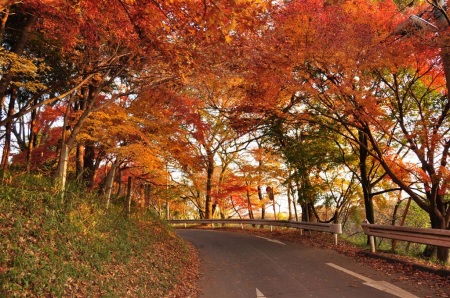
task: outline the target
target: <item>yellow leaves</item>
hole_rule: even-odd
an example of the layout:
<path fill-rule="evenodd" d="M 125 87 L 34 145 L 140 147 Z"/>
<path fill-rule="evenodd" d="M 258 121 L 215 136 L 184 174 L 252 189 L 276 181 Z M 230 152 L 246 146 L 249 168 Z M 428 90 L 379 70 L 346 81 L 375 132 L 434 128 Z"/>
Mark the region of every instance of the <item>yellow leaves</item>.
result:
<path fill-rule="evenodd" d="M 102 110 L 92 113 L 91 115 L 84 125 L 79 137 L 79 140 L 86 140 L 88 139 L 102 142 L 104 140 L 111 139 L 112 143 L 116 142 L 127 135 L 134 135 L 139 131 L 132 119 L 132 117 L 123 108 L 116 105 L 109 105 Z"/>
<path fill-rule="evenodd" d="M 233 17 L 227 26 L 225 26 L 225 31 L 229 32 L 233 32 L 236 28 L 238 24 L 237 23 L 236 19 L 234 18 Z"/>
<path fill-rule="evenodd" d="M 232 40 L 233 40 L 231 36 L 230 35 L 226 35 L 228 36 L 225 36 L 225 40 L 227 44 L 231 44 Z"/>
<path fill-rule="evenodd" d="M 134 112 L 140 116 L 134 109 L 126 109 L 118 105 L 112 104 L 99 111 L 92 113 L 89 119 L 88 119 L 77 137 L 78 142 L 94 143 L 107 153 L 127 162 L 137 168 L 143 169 L 145 172 L 154 170 L 163 167 L 157 156 L 164 154 L 159 151 L 156 138 L 160 136 L 149 135 L 144 131 L 147 129 L 153 130 L 153 128 L 149 128 L 148 124 L 145 119 L 139 119 L 131 113 Z M 145 113 L 144 109 L 149 109 L 149 107 L 141 107 L 144 111 L 139 111 Z M 154 123 L 155 127 L 163 123 Z"/>
<path fill-rule="evenodd" d="M 125 159 L 135 164 L 135 166 L 142 167 L 146 169 L 146 171 L 158 170 L 159 169 L 164 168 L 164 165 L 158 157 L 160 155 L 155 147 L 147 144 L 136 142 L 131 144 L 119 147 L 113 148 L 108 152 L 114 153 L 120 157 L 121 159 Z"/>
<path fill-rule="evenodd" d="M 3 76 L 9 75 L 13 77 L 13 85 L 26 89 L 33 92 L 36 92 L 41 89 L 45 88 L 45 85 L 41 83 L 38 79 L 38 75 L 50 69 L 47 66 L 36 58 L 29 58 L 20 56 L 14 53 L 9 51 L 2 47 L 0 47 L 0 77 L 5 77 Z"/>

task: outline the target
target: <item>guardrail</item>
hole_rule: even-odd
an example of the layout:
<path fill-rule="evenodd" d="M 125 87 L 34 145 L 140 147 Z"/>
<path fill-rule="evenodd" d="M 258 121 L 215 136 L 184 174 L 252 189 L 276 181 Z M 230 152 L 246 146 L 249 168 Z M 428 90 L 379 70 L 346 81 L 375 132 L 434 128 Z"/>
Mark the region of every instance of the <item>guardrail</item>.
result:
<path fill-rule="evenodd" d="M 426 244 L 444 247 L 450 247 L 450 230 L 405 227 L 386 225 L 366 224 L 362 224 L 363 232 L 368 235 L 370 240 L 371 251 L 375 253 L 375 248 L 374 237 L 378 237 L 405 241 L 417 243 Z"/>
<path fill-rule="evenodd" d="M 174 224 L 212 224 L 214 227 L 214 224 L 226 224 L 241 225 L 242 228 L 244 224 L 245 225 L 263 225 L 272 227 L 273 226 L 280 226 L 299 229 L 302 230 L 312 230 L 324 232 L 329 232 L 333 234 L 335 240 L 335 244 L 337 244 L 337 235 L 342 233 L 342 228 L 341 224 L 323 223 L 318 223 L 302 222 L 282 220 L 268 220 L 246 219 L 198 219 L 196 220 L 168 220 L 169 223 Z"/>

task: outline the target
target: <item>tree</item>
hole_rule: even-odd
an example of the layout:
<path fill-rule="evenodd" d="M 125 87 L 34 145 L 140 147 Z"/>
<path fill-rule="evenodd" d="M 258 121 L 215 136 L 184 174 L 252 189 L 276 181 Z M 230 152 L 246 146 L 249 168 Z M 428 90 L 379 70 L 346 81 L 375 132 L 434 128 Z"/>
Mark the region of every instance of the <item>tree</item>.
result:
<path fill-rule="evenodd" d="M 363 149 L 362 162 L 367 154 L 377 160 L 391 180 L 409 195 L 425 210 L 429 213 L 433 228 L 448 229 L 448 204 L 445 198 L 448 145 L 445 138 L 448 126 L 446 122 L 448 111 L 448 102 L 442 82 L 443 74 L 438 62 L 438 53 L 429 49 L 418 54 L 418 48 L 423 46 L 413 40 L 401 43 L 402 52 L 398 52 L 398 43 L 388 38 L 394 27 L 378 13 L 394 15 L 386 12 L 388 6 L 362 9 L 356 14 L 351 6 L 344 4 L 333 6 L 333 14 L 326 14 L 328 9 L 322 9 L 325 18 L 321 20 L 321 26 L 312 26 L 316 31 L 310 31 L 308 53 L 302 56 L 297 65 L 293 65 L 297 87 L 303 91 L 301 103 L 307 106 L 310 113 L 322 116 L 321 124 L 336 131 L 335 123 L 346 129 L 339 132 L 352 143 Z M 349 25 L 338 32 L 334 31 L 336 23 Z M 334 44 L 334 51 L 330 53 L 327 48 L 330 44 Z M 439 258 L 446 261 L 446 254 L 441 251 Z M 362 1 L 357 4 L 361 8 L 368 4 Z M 369 15 L 363 16 L 360 11 L 366 11 Z M 337 39 L 341 40 L 339 44 L 333 43 Z M 303 40 L 303 35 L 297 41 Z M 363 27 L 364 34 L 360 31 Z"/>

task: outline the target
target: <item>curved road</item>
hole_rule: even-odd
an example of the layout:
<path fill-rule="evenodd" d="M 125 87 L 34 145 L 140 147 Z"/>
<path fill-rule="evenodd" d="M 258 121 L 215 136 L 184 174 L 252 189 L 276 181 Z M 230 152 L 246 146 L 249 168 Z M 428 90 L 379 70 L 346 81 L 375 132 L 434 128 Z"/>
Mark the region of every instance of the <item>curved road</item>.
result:
<path fill-rule="evenodd" d="M 336 297 L 362 297 L 367 298 L 374 297 L 434 297 L 431 291 L 418 285 L 413 286 L 401 283 L 401 278 L 394 276 L 385 276 L 366 267 L 360 265 L 351 259 L 332 251 L 304 246 L 297 243 L 283 243 L 275 240 L 237 233 L 213 230 L 180 230 L 176 232 L 198 248 L 202 262 L 200 268 L 201 277 L 199 281 L 199 286 L 202 292 L 201 297 L 208 298 L 257 298 Z"/>

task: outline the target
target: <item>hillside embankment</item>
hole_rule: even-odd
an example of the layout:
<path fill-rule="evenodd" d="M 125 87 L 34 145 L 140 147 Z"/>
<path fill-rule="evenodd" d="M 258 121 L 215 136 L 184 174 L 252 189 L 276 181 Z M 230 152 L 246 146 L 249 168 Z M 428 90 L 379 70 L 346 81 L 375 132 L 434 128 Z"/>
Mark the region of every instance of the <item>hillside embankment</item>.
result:
<path fill-rule="evenodd" d="M 98 196 L 74 188 L 68 190 L 62 199 L 48 180 L 29 176 L 27 181 L 23 180 L 5 183 L 0 188 L 0 297 L 195 297 L 197 289 L 195 285 L 198 269 L 198 260 L 195 250 L 179 238 L 170 227 L 166 225 L 150 212 L 137 211 L 129 215 L 125 213 L 119 200 L 108 209 Z"/>

